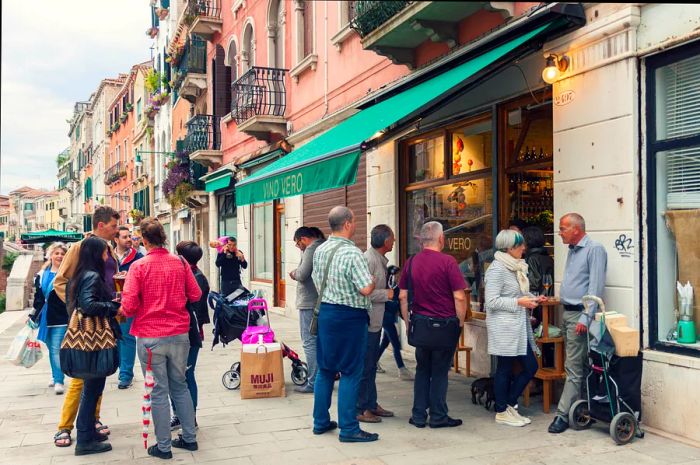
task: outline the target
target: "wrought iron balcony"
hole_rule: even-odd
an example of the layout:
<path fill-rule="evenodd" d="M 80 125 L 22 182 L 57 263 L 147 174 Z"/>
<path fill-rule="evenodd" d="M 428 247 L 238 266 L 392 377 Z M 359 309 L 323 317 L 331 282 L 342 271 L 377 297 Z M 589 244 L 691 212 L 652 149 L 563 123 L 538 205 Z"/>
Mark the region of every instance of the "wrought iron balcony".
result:
<path fill-rule="evenodd" d="M 220 164 L 222 160 L 221 143 L 220 117 L 212 115 L 196 115 L 187 122 L 187 134 L 185 138 L 184 145 L 185 150 L 189 152 L 191 160 L 207 165 Z"/>
<path fill-rule="evenodd" d="M 221 4 L 222 0 L 189 0 L 187 7 L 187 14 L 191 22 L 190 29 L 192 33 L 197 34 L 208 40 L 212 38 L 215 33 L 221 33 L 223 22 L 221 18 Z"/>
<path fill-rule="evenodd" d="M 388 21 L 412 2 L 411 0 L 362 0 L 355 2 L 355 17 L 351 23 L 351 27 L 358 32 L 361 37 L 365 37 L 377 29 Z"/>
<path fill-rule="evenodd" d="M 231 95 L 232 99 L 231 118 L 238 124 L 238 129 L 260 139 L 268 140 L 271 132 L 286 135 L 286 120 L 284 116 L 286 108 L 285 74 L 287 70 L 275 68 L 257 67 L 253 66 L 236 81 L 231 85 Z"/>
<path fill-rule="evenodd" d="M 119 161 L 106 170 L 104 176 L 105 184 L 111 184 L 126 176 L 126 167 L 123 162 Z"/>
<path fill-rule="evenodd" d="M 182 56 L 178 62 L 174 87 L 182 97 L 189 101 L 194 102 L 200 91 L 206 89 L 207 85 L 206 67 L 207 57 L 206 43 L 200 36 L 192 35 L 185 45 Z"/>

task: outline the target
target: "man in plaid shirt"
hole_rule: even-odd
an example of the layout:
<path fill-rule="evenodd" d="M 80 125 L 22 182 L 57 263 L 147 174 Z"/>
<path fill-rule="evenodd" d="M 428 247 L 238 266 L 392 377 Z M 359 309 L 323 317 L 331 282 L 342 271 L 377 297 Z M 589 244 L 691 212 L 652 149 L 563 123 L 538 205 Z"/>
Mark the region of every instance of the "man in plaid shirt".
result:
<path fill-rule="evenodd" d="M 369 442 L 378 440 L 378 434 L 366 432 L 360 429 L 355 411 L 366 351 L 370 302 L 369 296 L 375 287 L 366 259 L 351 239 L 356 229 L 354 214 L 348 207 L 337 206 L 330 211 L 328 219 L 332 233 L 328 240 L 317 249 L 314 255 L 312 277 L 321 299 L 318 321 L 317 357 L 318 369 L 314 390 L 314 434 L 322 434 L 340 426 L 340 442 Z M 338 371 L 341 375 L 338 396 L 338 423 L 330 420 L 329 410 L 331 403 L 335 375 Z"/>

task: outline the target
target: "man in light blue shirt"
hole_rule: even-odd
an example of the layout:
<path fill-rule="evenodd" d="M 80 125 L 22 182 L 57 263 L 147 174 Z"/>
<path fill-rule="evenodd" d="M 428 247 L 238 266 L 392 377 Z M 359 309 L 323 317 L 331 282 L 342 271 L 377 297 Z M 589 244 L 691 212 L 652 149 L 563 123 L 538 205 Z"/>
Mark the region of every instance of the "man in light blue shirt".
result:
<path fill-rule="evenodd" d="M 559 234 L 564 242 L 569 248 L 564 273 L 560 289 L 560 300 L 564 307 L 564 314 L 566 349 L 565 371 L 567 376 L 564 388 L 557 409 L 557 415 L 547 430 L 551 433 L 561 433 L 568 428 L 568 413 L 573 402 L 579 398 L 587 349 L 587 332 L 594 315 L 598 310 L 597 306 L 590 307 L 591 315 L 583 313 L 582 296 L 587 295 L 594 295 L 602 298 L 604 289 L 607 264 L 607 254 L 603 245 L 592 240 L 586 235 L 585 222 L 581 215 L 569 212 L 560 219 Z"/>

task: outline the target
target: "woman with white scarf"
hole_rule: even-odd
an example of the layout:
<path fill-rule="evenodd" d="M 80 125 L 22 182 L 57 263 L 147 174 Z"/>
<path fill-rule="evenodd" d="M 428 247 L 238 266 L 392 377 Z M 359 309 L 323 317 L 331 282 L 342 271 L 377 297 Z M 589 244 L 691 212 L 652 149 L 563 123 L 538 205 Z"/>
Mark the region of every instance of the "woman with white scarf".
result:
<path fill-rule="evenodd" d="M 539 368 L 535 354 L 538 350 L 529 321 L 529 309 L 535 309 L 545 297 L 536 297 L 529 293 L 528 266 L 522 258 L 526 247 L 523 236 L 518 232 L 511 230 L 501 230 L 497 236 L 495 242 L 495 259 L 489 267 L 485 275 L 485 299 L 486 323 L 488 335 L 488 353 L 497 357 L 497 368 L 494 380 L 494 388 L 496 411 L 495 422 L 511 426 L 524 426 L 530 423 L 530 419 L 519 414 L 516 408 L 518 399 Z M 515 360 L 520 361 L 523 369 L 516 377 L 512 376 L 512 365 Z"/>

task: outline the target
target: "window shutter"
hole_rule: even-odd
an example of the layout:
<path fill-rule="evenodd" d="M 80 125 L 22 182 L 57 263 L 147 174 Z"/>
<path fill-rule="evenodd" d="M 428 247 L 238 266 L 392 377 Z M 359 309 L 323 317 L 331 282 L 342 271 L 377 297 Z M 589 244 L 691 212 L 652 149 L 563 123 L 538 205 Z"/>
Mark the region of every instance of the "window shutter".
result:
<path fill-rule="evenodd" d="M 667 207 L 670 209 L 693 209 L 700 208 L 700 147 L 694 147 L 667 152 L 666 157 L 667 191 Z"/>

